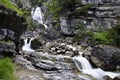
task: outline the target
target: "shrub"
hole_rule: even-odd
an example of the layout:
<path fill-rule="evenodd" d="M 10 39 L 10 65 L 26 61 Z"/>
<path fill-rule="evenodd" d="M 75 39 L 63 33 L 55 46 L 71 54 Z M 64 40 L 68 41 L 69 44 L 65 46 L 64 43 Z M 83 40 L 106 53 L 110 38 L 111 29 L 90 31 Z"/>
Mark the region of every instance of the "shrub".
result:
<path fill-rule="evenodd" d="M 12 64 L 12 60 L 7 58 L 5 59 L 0 59 L 0 80 L 18 80 L 14 73 L 14 67 L 15 69 L 13 62 Z"/>
<path fill-rule="evenodd" d="M 94 32 L 93 39 L 94 37 L 95 43 L 96 44 L 108 44 L 112 43 L 113 39 L 112 41 L 111 35 L 109 31 L 105 31 L 101 32 Z"/>
<path fill-rule="evenodd" d="M 87 4 L 83 6 L 78 8 L 74 11 L 71 13 L 74 14 L 79 15 L 80 13 L 88 11 L 88 10 L 94 6 L 94 4 Z"/>
<path fill-rule="evenodd" d="M 113 40 L 112 44 L 113 42 L 113 46 L 114 45 L 118 47 L 120 47 L 120 24 L 118 25 L 117 25 L 111 29 L 109 31 L 111 35 L 111 37 Z"/>
<path fill-rule="evenodd" d="M 83 37 L 84 39 L 84 37 L 86 34 L 86 28 L 83 22 L 81 21 L 79 21 L 76 25 L 72 26 L 74 28 L 76 32 L 76 36 L 74 36 L 74 40 L 76 41 L 80 41 Z"/>
<path fill-rule="evenodd" d="M 30 30 L 35 30 L 37 27 L 37 23 L 34 21 L 33 21 L 31 17 L 27 17 L 26 20 L 26 24 L 28 24 L 27 29 Z"/>
<path fill-rule="evenodd" d="M 60 9 L 63 7 L 61 7 L 59 2 L 56 0 L 50 0 L 47 4 L 48 7 L 51 14 L 53 15 L 55 19 L 58 19 L 59 18 L 59 14 L 62 10 Z"/>

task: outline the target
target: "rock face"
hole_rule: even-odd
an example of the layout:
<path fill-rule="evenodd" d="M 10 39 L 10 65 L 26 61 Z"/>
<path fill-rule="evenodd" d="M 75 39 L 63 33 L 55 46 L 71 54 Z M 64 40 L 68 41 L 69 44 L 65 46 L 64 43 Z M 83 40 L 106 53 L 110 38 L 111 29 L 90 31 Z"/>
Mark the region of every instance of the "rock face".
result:
<path fill-rule="evenodd" d="M 94 47 L 91 52 L 92 52 L 91 55 L 90 59 L 93 64 L 97 67 L 99 67 L 105 70 L 116 70 L 116 67 L 119 66 L 120 66 L 120 49 L 112 46 L 110 46 L 104 45 L 106 46 L 102 46 Z"/>
<path fill-rule="evenodd" d="M 74 23 L 75 24 L 79 24 L 75 22 L 79 21 L 78 20 L 86 21 L 85 23 L 84 23 L 87 29 L 97 30 L 100 29 L 107 29 L 113 27 L 117 24 L 119 23 L 120 11 L 120 1 L 118 0 L 81 0 L 83 6 L 84 5 L 91 4 L 95 4 L 95 6 L 91 9 L 84 14 L 82 13 L 77 13 L 80 14 L 76 16 L 76 15 L 71 16 L 71 19 L 67 20 L 66 22 Z M 78 7 L 75 9 L 80 8 L 82 7 Z M 72 24 L 68 24 L 69 26 Z"/>
<path fill-rule="evenodd" d="M 116 18 L 120 16 L 120 1 L 118 0 L 82 0 L 83 2 L 83 4 L 91 4 L 91 3 L 96 5 L 94 8 L 96 9 L 89 11 L 88 12 L 89 15 L 94 15 L 94 17 L 90 16 L 87 16 L 89 17 L 85 20 L 88 22 L 85 24 L 90 26 L 91 24 L 91 28 L 95 28 L 97 26 L 99 28 L 108 28 L 112 27 L 118 23 L 120 21 Z"/>
<path fill-rule="evenodd" d="M 67 17 L 65 17 L 61 16 L 60 19 L 61 30 L 63 34 L 68 35 L 74 35 L 74 31 L 70 28 L 70 23 Z"/>
<path fill-rule="evenodd" d="M 12 42 L 8 42 L 0 41 L 0 58 L 3 57 L 11 57 L 15 56 L 16 53 L 15 48 L 16 48 L 14 43 Z"/>
<path fill-rule="evenodd" d="M 16 16 L 16 12 L 6 9 L 5 7 L 0 5 L 0 36 L 4 37 L 1 39 L 5 39 L 14 41 L 17 47 L 16 48 L 17 52 L 18 51 L 20 39 L 20 37 L 25 30 L 26 30 L 26 26 L 28 25 L 24 24 L 23 24 L 26 20 L 24 18 L 17 15 Z"/>

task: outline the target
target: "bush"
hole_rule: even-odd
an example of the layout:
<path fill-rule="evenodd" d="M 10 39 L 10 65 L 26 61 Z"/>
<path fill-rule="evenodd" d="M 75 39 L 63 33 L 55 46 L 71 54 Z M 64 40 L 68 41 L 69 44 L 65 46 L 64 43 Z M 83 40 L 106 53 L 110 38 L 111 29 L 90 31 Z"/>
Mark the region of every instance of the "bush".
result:
<path fill-rule="evenodd" d="M 14 68 L 15 70 L 14 64 L 13 64 L 11 59 L 5 58 L 7 59 L 0 59 L 0 80 L 18 80 L 14 73 Z"/>
<path fill-rule="evenodd" d="M 111 37 L 111 35 L 109 31 L 105 31 L 101 32 L 94 32 L 93 39 L 95 40 L 95 44 L 111 44 L 113 40 Z"/>
<path fill-rule="evenodd" d="M 93 4 L 87 4 L 83 6 L 78 8 L 74 11 L 73 10 L 72 14 L 81 15 L 79 14 L 87 11 L 93 7 L 95 5 Z"/>
<path fill-rule="evenodd" d="M 117 25 L 111 29 L 109 31 L 111 35 L 111 37 L 113 40 L 113 42 L 112 42 L 114 46 L 120 47 L 120 24 L 118 25 Z"/>
<path fill-rule="evenodd" d="M 31 17 L 27 17 L 26 20 L 27 25 L 28 23 L 27 29 L 30 30 L 35 30 L 37 27 L 37 23 L 34 21 L 33 21 Z"/>
<path fill-rule="evenodd" d="M 50 0 L 47 4 L 48 7 L 50 12 L 54 17 L 56 19 L 60 18 L 59 17 L 59 13 L 61 13 L 62 9 L 60 8 L 62 8 L 60 4 L 57 0 Z"/>
<path fill-rule="evenodd" d="M 48 1 L 47 5 L 51 14 L 54 14 L 52 15 L 56 18 L 54 19 L 58 19 L 60 14 L 62 14 L 63 12 L 63 14 L 67 12 L 71 12 L 75 10 L 77 2 L 78 3 L 80 4 L 81 2 L 81 0 L 49 0 L 49 3 Z"/>

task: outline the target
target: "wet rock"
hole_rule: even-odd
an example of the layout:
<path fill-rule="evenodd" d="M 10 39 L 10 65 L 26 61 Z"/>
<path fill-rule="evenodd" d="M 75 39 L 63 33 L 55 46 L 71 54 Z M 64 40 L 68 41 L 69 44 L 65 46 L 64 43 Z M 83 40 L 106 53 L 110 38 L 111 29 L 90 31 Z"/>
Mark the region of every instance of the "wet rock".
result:
<path fill-rule="evenodd" d="M 118 76 L 113 79 L 114 80 L 120 80 L 120 76 Z"/>
<path fill-rule="evenodd" d="M 114 80 L 109 77 L 109 76 L 105 76 L 104 75 L 103 80 Z"/>
<path fill-rule="evenodd" d="M 72 57 L 74 54 L 74 52 L 72 51 L 66 51 L 65 54 Z"/>
<path fill-rule="evenodd" d="M 105 46 L 98 46 L 93 48 L 91 52 L 91 56 L 90 59 L 93 64 L 97 67 L 99 67 L 105 70 L 115 70 L 117 65 L 120 65 L 120 58 L 119 60 L 120 56 L 120 49 L 112 46 L 103 45 Z"/>

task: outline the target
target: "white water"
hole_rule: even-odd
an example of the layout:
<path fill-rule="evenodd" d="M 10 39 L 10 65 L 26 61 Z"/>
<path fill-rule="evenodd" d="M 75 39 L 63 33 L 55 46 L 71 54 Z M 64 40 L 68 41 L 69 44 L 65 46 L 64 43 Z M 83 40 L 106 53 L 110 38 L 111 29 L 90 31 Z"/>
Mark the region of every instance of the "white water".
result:
<path fill-rule="evenodd" d="M 117 77 L 115 76 L 120 76 L 120 72 L 118 75 L 118 73 L 108 72 L 103 70 L 99 68 L 92 68 L 91 64 L 89 62 L 86 58 L 81 55 L 79 56 L 77 56 L 73 57 L 73 62 L 74 60 L 75 64 L 80 71 L 82 71 L 82 73 L 88 74 L 99 80 L 104 80 L 102 79 L 104 75 L 105 77 L 106 75 L 112 78 Z"/>
<path fill-rule="evenodd" d="M 49 27 L 47 25 L 43 23 L 43 18 L 44 14 L 42 12 L 41 7 L 36 7 L 35 11 L 33 7 L 33 10 L 32 8 L 31 15 L 34 21 L 35 20 L 39 22 L 37 23 L 43 24 L 45 28 L 45 29 Z"/>
<path fill-rule="evenodd" d="M 29 42 L 27 44 L 28 39 L 26 39 L 28 38 L 24 39 L 24 44 L 22 48 L 23 51 L 27 51 L 34 52 L 34 50 L 30 48 L 31 42 L 34 38 L 31 38 Z"/>

